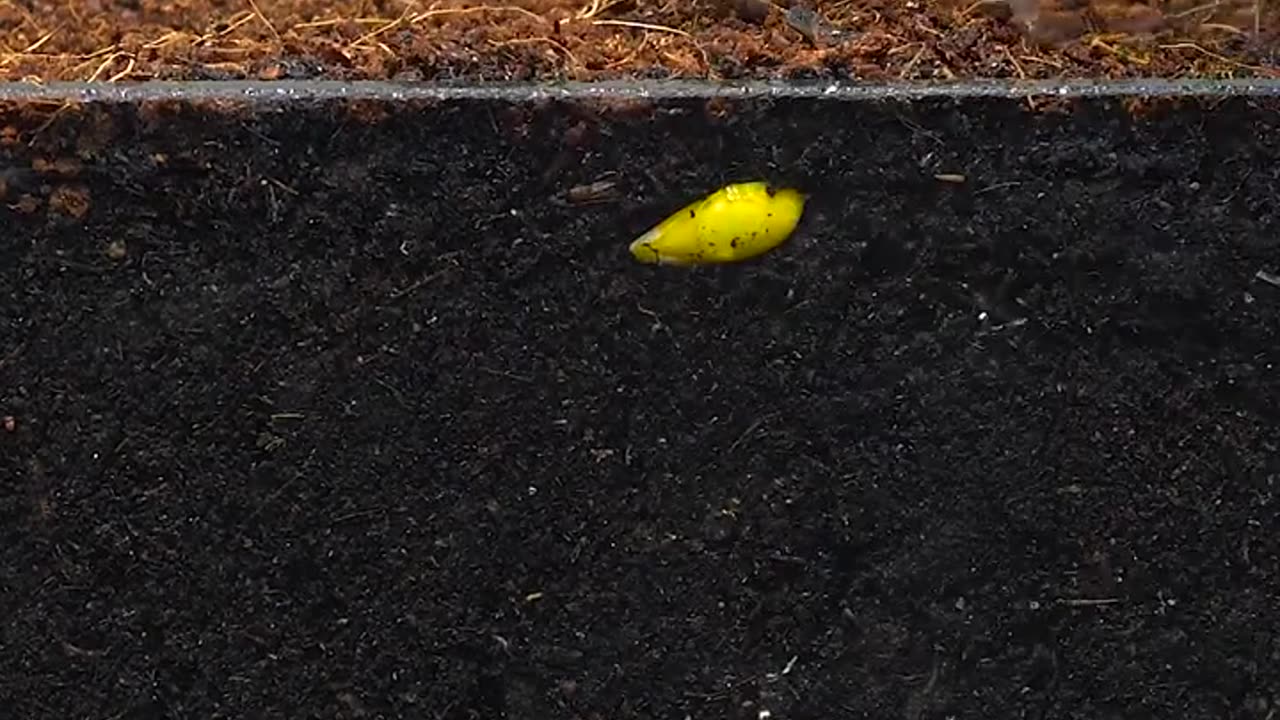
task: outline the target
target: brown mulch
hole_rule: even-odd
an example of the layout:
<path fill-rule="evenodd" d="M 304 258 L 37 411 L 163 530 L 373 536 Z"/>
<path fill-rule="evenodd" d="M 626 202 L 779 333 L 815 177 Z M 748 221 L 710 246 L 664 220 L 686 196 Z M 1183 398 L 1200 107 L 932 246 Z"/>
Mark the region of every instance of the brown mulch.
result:
<path fill-rule="evenodd" d="M 43 82 L 312 77 L 354 79 L 600 80 L 632 77 L 735 78 L 817 77 L 890 79 L 1106 77 L 1280 77 L 1280 4 L 1257 0 L 962 0 L 643 0 L 329 0 L 0 0 L 0 78 Z"/>

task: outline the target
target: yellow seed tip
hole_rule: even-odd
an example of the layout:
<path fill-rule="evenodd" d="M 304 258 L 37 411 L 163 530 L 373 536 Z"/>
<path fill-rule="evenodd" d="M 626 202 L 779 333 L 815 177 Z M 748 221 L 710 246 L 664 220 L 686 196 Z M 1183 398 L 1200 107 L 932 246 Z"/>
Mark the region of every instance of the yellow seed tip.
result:
<path fill-rule="evenodd" d="M 629 250 L 633 257 L 638 261 L 645 264 L 654 264 L 660 261 L 660 253 L 653 248 L 650 243 L 657 238 L 656 230 L 650 230 L 637 238 L 630 244 Z"/>

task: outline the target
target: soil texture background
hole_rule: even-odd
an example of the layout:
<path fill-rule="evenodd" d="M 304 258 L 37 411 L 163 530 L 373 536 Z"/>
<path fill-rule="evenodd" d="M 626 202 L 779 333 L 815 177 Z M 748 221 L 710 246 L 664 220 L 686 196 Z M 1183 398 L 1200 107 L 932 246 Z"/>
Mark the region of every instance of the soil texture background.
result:
<path fill-rule="evenodd" d="M 1276 77 L 1280 7 L 1262 0 L 915 0 L 784 0 L 779 4 L 764 0 L 519 0 L 515 2 L 358 0 L 10 0 L 0 4 L 0 79 L 124 82 L 150 79 L 303 78 L 430 80 L 495 80 L 649 78 L 809 78 L 910 79 L 1096 77 Z"/>
<path fill-rule="evenodd" d="M 752 98 L 425 99 L 400 101 L 121 103 L 4 107 L 0 263 L 0 702 L 18 717 L 639 718 L 1086 718 L 1273 719 L 1280 701 L 1277 316 L 1280 311 L 1280 108 L 1268 97 L 1188 98 L 1175 107 L 1098 97 L 1072 101 L 1072 113 L 1031 113 L 1020 99 L 794 99 Z M 677 269 L 635 265 L 625 244 L 683 203 L 728 181 L 761 176 L 812 192 L 802 229 L 782 250 L 740 267 Z"/>

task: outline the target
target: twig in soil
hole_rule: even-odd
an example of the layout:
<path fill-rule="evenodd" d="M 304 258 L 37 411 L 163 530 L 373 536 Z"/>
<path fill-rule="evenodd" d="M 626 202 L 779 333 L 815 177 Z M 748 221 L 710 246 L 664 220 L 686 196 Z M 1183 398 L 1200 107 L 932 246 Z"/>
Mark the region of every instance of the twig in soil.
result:
<path fill-rule="evenodd" d="M 1200 30 L 1216 30 L 1232 34 L 1243 35 L 1248 34 L 1244 30 L 1230 25 L 1219 23 L 1203 23 L 1198 26 Z"/>
<path fill-rule="evenodd" d="M 1008 5 L 1007 0 L 977 0 L 977 1 L 964 8 L 960 13 L 960 17 L 966 18 L 980 7 L 991 5 Z"/>
<path fill-rule="evenodd" d="M 939 39 L 946 37 L 944 33 L 927 25 L 922 21 L 917 21 L 916 28 L 920 31 Z"/>
<path fill-rule="evenodd" d="M 215 32 L 209 32 L 199 35 L 183 31 L 171 30 L 141 46 L 145 49 L 158 49 L 162 48 L 186 38 L 195 38 L 191 41 L 193 46 L 201 46 L 213 39 L 225 37 L 257 17 L 253 11 L 244 11 L 231 16 L 235 19 L 228 20 L 226 26 Z"/>
<path fill-rule="evenodd" d="M 13 9 L 22 15 L 25 23 L 30 25 L 40 33 L 39 25 L 35 20 L 28 9 L 10 0 L 0 0 L 0 7 L 8 7 Z"/>
<path fill-rule="evenodd" d="M 688 39 L 701 56 L 703 64 L 712 75 L 714 80 L 715 73 L 705 49 L 696 41 L 690 33 L 673 27 L 642 22 L 621 20 L 591 20 L 593 26 L 620 27 L 672 34 Z M 674 57 L 669 53 L 663 53 L 671 61 Z"/>
<path fill-rule="evenodd" d="M 625 57 L 611 63 L 607 66 L 610 70 L 628 66 L 641 52 L 647 48 L 651 41 L 651 33 L 645 32 L 642 37 L 641 42 Z"/>
<path fill-rule="evenodd" d="M 159 37 L 142 44 L 142 49 L 159 49 L 178 41 L 186 37 L 190 37 L 190 34 L 178 31 L 169 31 Z"/>
<path fill-rule="evenodd" d="M 62 647 L 67 654 L 74 657 L 95 658 L 104 656 L 108 652 L 105 650 L 91 650 L 83 648 L 66 641 L 62 641 Z"/>
<path fill-rule="evenodd" d="M 193 46 L 202 46 L 212 40 L 218 38 L 225 37 L 256 18 L 255 14 L 249 11 L 245 11 L 232 16 L 225 27 L 216 32 L 195 35 L 187 32 L 172 30 L 146 43 L 142 47 L 146 49 L 160 49 L 186 38 L 195 38 L 191 41 Z"/>
<path fill-rule="evenodd" d="M 107 83 L 115 83 L 131 74 L 135 66 L 136 61 L 134 57 L 130 56 L 127 64 L 125 68 L 107 79 Z"/>
<path fill-rule="evenodd" d="M 406 7 L 404 11 L 398 18 L 386 22 L 382 25 L 362 35 L 349 43 L 348 47 L 353 48 L 362 45 L 370 40 L 394 29 L 404 23 L 409 15 L 409 6 Z M 412 20 L 408 22 L 411 24 Z"/>
<path fill-rule="evenodd" d="M 1180 19 L 1198 13 L 1207 11 L 1210 15 L 1220 7 L 1222 3 L 1219 0 L 1214 2 L 1208 3 L 1196 6 L 1174 13 L 1167 15 L 1171 19 Z"/>
<path fill-rule="evenodd" d="M 672 27 L 643 22 L 619 20 L 595 20 L 591 23 L 596 26 L 608 26 L 629 28 L 675 35 L 686 39 L 693 47 L 701 58 L 703 66 L 710 75 L 710 79 L 715 80 L 719 79 L 719 75 L 712 66 L 711 61 L 704 47 L 688 32 Z M 669 60 L 675 62 L 675 56 L 669 52 L 664 52 L 663 56 Z"/>
<path fill-rule="evenodd" d="M 601 0 L 591 0 L 591 4 L 579 10 L 574 16 L 574 20 L 590 20 L 602 14 L 620 3 L 622 0 L 611 0 L 608 2 L 601 2 Z"/>
<path fill-rule="evenodd" d="M 727 454 L 732 454 L 757 430 L 766 422 L 772 420 L 776 414 L 770 413 L 756 418 L 748 427 L 729 447 Z"/>
<path fill-rule="evenodd" d="M 533 384 L 535 381 L 533 377 L 519 374 L 513 372 L 497 370 L 485 367 L 478 368 L 487 374 L 497 377 L 503 377 L 515 380 L 527 384 Z"/>
<path fill-rule="evenodd" d="M 201 44 L 207 42 L 212 39 L 224 37 L 232 33 L 255 19 L 255 13 L 246 11 L 235 16 L 236 19 L 228 22 L 227 26 L 221 30 L 214 33 L 207 33 L 199 37 L 196 43 Z"/>
<path fill-rule="evenodd" d="M 1026 79 L 1027 75 L 1021 64 L 1017 60 L 1010 51 L 1007 46 L 1001 46 L 1002 50 L 1012 66 L 1019 79 Z"/>
<path fill-rule="evenodd" d="M 906 79 L 914 69 L 927 48 L 927 43 L 911 43 L 920 45 L 914 55 L 906 64 L 901 71 L 899 75 L 901 79 Z M 902 47 L 909 47 L 910 45 Z"/>
<path fill-rule="evenodd" d="M 518 13 L 545 23 L 551 22 L 545 17 L 518 6 L 477 6 L 466 8 L 449 8 L 424 11 L 415 15 L 409 20 L 410 25 L 432 17 L 460 14 L 470 14 L 480 12 L 511 12 Z"/>
<path fill-rule="evenodd" d="M 22 54 L 29 54 L 34 53 L 57 33 L 57 28 L 46 33 L 22 51 Z"/>
<path fill-rule="evenodd" d="M 1034 55 L 1024 55 L 1020 58 L 1024 61 L 1030 62 L 1049 67 L 1059 71 L 1061 71 L 1065 68 L 1063 64 L 1052 60 L 1046 57 Z"/>
<path fill-rule="evenodd" d="M 62 113 L 72 108 L 75 104 L 70 100 L 66 100 L 59 105 L 42 124 L 32 131 L 28 146 L 34 146 L 41 134 L 50 127 Z"/>
<path fill-rule="evenodd" d="M 365 45 L 370 41 L 397 28 L 412 26 L 431 18 L 453 15 L 461 15 L 491 12 L 511 12 L 521 14 L 544 23 L 550 22 L 547 18 L 521 7 L 515 6 L 496 6 L 482 5 L 473 7 L 433 9 L 415 13 L 411 13 L 408 5 L 400 16 L 392 20 L 373 18 L 360 18 L 355 21 L 361 24 L 379 24 L 379 26 L 355 39 L 347 47 L 353 48 Z M 345 18 L 297 24 L 293 28 L 317 28 L 345 22 Z M 383 50 L 394 56 L 396 54 L 384 45 L 378 44 Z"/>
<path fill-rule="evenodd" d="M 490 47 L 499 48 L 515 45 L 523 45 L 539 43 L 546 43 L 561 51 L 567 57 L 573 71 L 581 70 L 584 67 L 575 55 L 563 44 L 549 37 L 536 37 L 532 38 L 519 38 L 502 41 L 490 41 Z"/>
<path fill-rule="evenodd" d="M 1107 35 L 1093 38 L 1088 45 L 1092 48 L 1098 48 L 1121 59 L 1124 63 L 1130 63 L 1145 66 L 1150 64 L 1150 58 L 1142 55 L 1125 50 L 1108 42 L 1114 40 L 1121 40 L 1128 36 L 1120 35 Z"/>
<path fill-rule="evenodd" d="M 594 20 L 591 25 L 600 26 L 612 26 L 625 27 L 670 33 L 686 37 L 691 37 L 690 33 L 676 28 L 660 25 L 635 21 L 617 20 Z"/>
<path fill-rule="evenodd" d="M 1176 43 L 1160 45 L 1160 49 L 1165 50 L 1187 49 L 1196 51 L 1208 57 L 1235 67 L 1261 72 L 1265 74 L 1275 74 L 1274 70 L 1265 67 L 1252 65 L 1232 60 L 1222 55 L 1210 51 L 1198 44 L 1190 42 L 1180 42 Z"/>
<path fill-rule="evenodd" d="M 604 179 L 582 185 L 575 185 L 565 192 L 563 198 L 555 198 L 553 202 L 576 206 L 590 205 L 614 202 L 619 198 L 616 181 L 608 179 Z"/>
<path fill-rule="evenodd" d="M 385 18 L 375 17 L 363 17 L 359 18 L 333 18 L 297 23 L 291 26 L 290 30 L 316 29 L 332 27 L 344 23 L 349 22 L 358 25 L 381 25 L 392 21 Z"/>
<path fill-rule="evenodd" d="M 388 299 L 393 301 L 405 296 L 414 291 L 428 284 L 452 271 L 455 267 L 451 266 L 436 271 L 404 287 L 389 293 Z"/>
<path fill-rule="evenodd" d="M 1280 288 L 1280 276 L 1260 269 L 1255 274 L 1256 279 L 1267 284 Z"/>
<path fill-rule="evenodd" d="M 95 60 L 97 60 L 105 55 L 110 56 L 119 52 L 119 47 L 116 43 L 99 49 L 87 55 L 78 57 L 84 60 L 70 69 L 69 74 L 74 75 L 78 74 L 81 70 L 88 67 Z"/>
<path fill-rule="evenodd" d="M 1059 600 L 1060 604 L 1070 607 L 1092 607 L 1116 604 L 1121 602 L 1120 598 L 1111 597 L 1109 598 L 1063 598 Z"/>
<path fill-rule="evenodd" d="M 262 12 L 255 0 L 247 0 L 250 7 L 256 16 L 269 30 L 277 42 L 281 41 L 281 36 L 275 27 L 266 17 Z"/>
<path fill-rule="evenodd" d="M 406 399 L 404 395 L 397 387 L 375 375 L 371 377 L 375 382 L 389 391 L 397 402 L 403 407 L 409 410 L 416 410 Z"/>
<path fill-rule="evenodd" d="M 1015 181 L 1007 181 L 990 185 L 980 189 L 973 194 L 976 196 L 1006 188 L 1015 187 L 1019 186 L 1022 183 Z"/>

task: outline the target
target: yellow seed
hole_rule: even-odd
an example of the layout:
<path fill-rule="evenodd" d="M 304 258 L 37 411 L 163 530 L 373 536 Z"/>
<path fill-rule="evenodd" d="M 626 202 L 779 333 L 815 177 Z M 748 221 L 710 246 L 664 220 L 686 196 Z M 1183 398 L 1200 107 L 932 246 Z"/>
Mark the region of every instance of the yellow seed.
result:
<path fill-rule="evenodd" d="M 765 182 L 749 182 L 730 185 L 686 206 L 633 241 L 629 249 L 635 259 L 646 264 L 688 265 L 737 262 L 760 255 L 780 245 L 792 234 L 803 212 L 806 196 L 798 190 L 777 188 Z"/>

